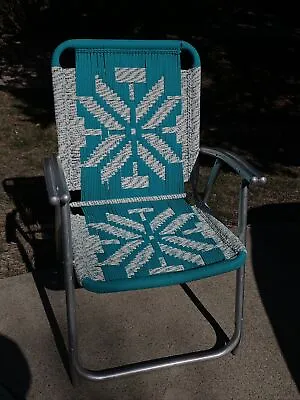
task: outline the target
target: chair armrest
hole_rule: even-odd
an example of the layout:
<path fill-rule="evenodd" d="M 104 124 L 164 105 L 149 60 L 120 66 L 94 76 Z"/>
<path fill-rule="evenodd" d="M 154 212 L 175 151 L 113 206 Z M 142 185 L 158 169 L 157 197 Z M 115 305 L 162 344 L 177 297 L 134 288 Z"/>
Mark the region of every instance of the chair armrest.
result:
<path fill-rule="evenodd" d="M 200 149 L 200 153 L 213 157 L 225 163 L 241 176 L 241 178 L 245 180 L 249 183 L 256 183 L 264 184 L 267 180 L 265 176 L 259 171 L 249 163 L 241 157 L 232 152 L 218 148 L 214 148 L 203 146 Z"/>
<path fill-rule="evenodd" d="M 44 171 L 46 186 L 47 191 L 50 204 L 54 206 L 63 205 L 70 201 L 70 196 L 69 192 L 63 171 L 62 167 L 58 158 L 54 155 L 45 159 L 44 164 Z"/>

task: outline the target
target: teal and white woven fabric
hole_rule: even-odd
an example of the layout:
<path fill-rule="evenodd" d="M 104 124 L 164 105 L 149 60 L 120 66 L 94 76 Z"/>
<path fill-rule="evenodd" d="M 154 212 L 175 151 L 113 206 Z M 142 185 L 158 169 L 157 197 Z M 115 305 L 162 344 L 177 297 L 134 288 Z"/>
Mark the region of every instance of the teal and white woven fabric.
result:
<path fill-rule="evenodd" d="M 172 47 L 153 49 L 105 48 L 76 50 L 76 69 L 65 69 L 57 65 L 53 66 L 53 79 L 59 146 L 59 155 L 70 191 L 81 190 L 81 200 L 71 203 L 72 214 L 71 219 L 75 267 L 80 283 L 90 290 L 98 292 L 125 290 L 179 283 L 224 272 L 241 266 L 245 259 L 245 249 L 239 240 L 217 220 L 203 211 L 189 205 L 185 202 L 184 181 L 188 180 L 199 150 L 200 112 L 200 65 L 187 70 L 180 70 L 180 41 L 175 47 L 172 41 Z"/>

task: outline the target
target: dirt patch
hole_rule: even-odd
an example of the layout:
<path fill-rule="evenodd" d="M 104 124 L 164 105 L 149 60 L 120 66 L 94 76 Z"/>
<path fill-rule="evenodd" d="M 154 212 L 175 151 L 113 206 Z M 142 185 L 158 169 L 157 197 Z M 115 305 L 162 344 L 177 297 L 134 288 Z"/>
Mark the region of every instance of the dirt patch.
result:
<path fill-rule="evenodd" d="M 0 224 L 1 228 L 0 237 L 0 277 L 10 276 L 26 272 L 27 268 L 18 248 L 15 244 L 11 244 L 7 243 L 7 217 L 15 210 L 15 205 L 5 192 L 3 185 L 6 179 L 20 177 L 31 177 L 43 175 L 42 164 L 44 157 L 56 151 L 56 145 L 55 128 L 53 124 L 45 128 L 34 123 L 20 112 L 20 103 L 10 94 L 0 90 L 0 156 L 1 162 L 0 177 L 2 184 L 0 188 Z"/>

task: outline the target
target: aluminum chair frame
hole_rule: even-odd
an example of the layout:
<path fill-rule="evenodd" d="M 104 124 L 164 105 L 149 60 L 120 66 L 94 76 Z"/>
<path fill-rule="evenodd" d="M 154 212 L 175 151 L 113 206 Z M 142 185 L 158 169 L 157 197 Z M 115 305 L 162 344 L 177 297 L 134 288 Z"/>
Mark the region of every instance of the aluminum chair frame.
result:
<path fill-rule="evenodd" d="M 236 279 L 234 331 L 230 339 L 225 345 L 218 349 L 204 350 L 164 357 L 97 371 L 88 369 L 79 362 L 78 349 L 76 311 L 75 280 L 73 265 L 73 255 L 71 237 L 70 212 L 70 195 L 59 160 L 55 155 L 46 159 L 44 165 L 45 179 L 50 203 L 55 206 L 56 214 L 56 238 L 59 244 L 58 248 L 61 254 L 65 280 L 69 355 L 71 381 L 76 382 L 78 375 L 92 381 L 99 381 L 149 371 L 219 358 L 231 352 L 235 352 L 241 340 L 243 324 L 244 287 L 245 275 L 245 265 L 236 270 Z M 206 204 L 213 186 L 223 165 L 227 165 L 240 175 L 241 179 L 239 198 L 238 225 L 238 235 L 241 241 L 246 244 L 247 213 L 248 205 L 248 189 L 250 184 L 261 184 L 266 182 L 265 176 L 243 159 L 232 152 L 203 146 L 198 153 L 216 158 L 206 185 L 203 198 Z M 192 182 L 195 195 L 198 195 L 195 191 L 198 174 L 198 162 L 197 162 Z M 203 201 L 198 197 L 199 202 Z"/>
<path fill-rule="evenodd" d="M 78 376 L 94 381 L 97 381 L 175 366 L 214 359 L 235 351 L 239 345 L 242 335 L 245 269 L 244 265 L 236 269 L 236 279 L 234 331 L 230 339 L 221 347 L 164 357 L 97 371 L 89 369 L 82 365 L 79 359 L 77 333 L 75 282 L 70 213 L 70 202 L 71 198 L 62 166 L 59 158 L 53 155 L 45 160 L 44 167 L 45 179 L 50 203 L 55 207 L 55 226 L 58 260 L 63 265 L 65 282 L 66 298 L 70 376 L 75 383 Z M 238 219 L 238 235 L 242 243 L 246 244 L 247 213 L 248 205 L 248 189 L 250 184 L 265 183 L 266 179 L 259 171 L 234 153 L 220 149 L 200 146 L 199 154 L 191 175 L 191 181 L 195 198 L 202 207 L 206 207 L 208 212 L 210 211 L 207 205 L 212 188 L 219 174 L 221 168 L 225 163 L 241 176 Z M 197 195 L 197 185 L 199 174 L 199 160 L 202 155 L 213 157 L 215 161 L 205 188 L 203 200 Z M 59 65 L 59 57 L 64 50 L 70 47 L 85 48 L 93 48 L 96 42 L 103 45 L 104 41 L 77 40 L 64 42 L 55 51 L 53 57 L 54 65 Z M 114 41 L 114 45 L 129 47 L 133 44 L 139 48 L 155 46 L 166 46 L 165 41 Z M 181 42 L 182 49 L 186 50 L 192 54 L 196 66 L 200 65 L 199 55 L 191 45 L 185 42 Z"/>

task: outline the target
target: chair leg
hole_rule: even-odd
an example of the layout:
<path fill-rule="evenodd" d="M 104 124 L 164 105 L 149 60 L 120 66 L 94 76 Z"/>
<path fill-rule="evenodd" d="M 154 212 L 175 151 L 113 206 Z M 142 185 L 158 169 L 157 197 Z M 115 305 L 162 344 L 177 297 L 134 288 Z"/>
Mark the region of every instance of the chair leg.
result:
<path fill-rule="evenodd" d="M 124 365 L 99 371 L 90 370 L 80 365 L 78 358 L 78 351 L 77 340 L 75 306 L 75 291 L 73 279 L 70 274 L 66 284 L 67 319 L 68 321 L 69 356 L 70 364 L 70 374 L 73 385 L 77 383 L 79 376 L 92 381 L 101 381 L 107 379 L 135 374 L 141 372 L 145 372 L 168 367 L 215 359 L 234 351 L 240 343 L 243 319 L 244 266 L 237 271 L 236 289 L 235 310 L 235 329 L 232 338 L 220 349 L 203 350 L 185 354 L 176 355 Z"/>
<path fill-rule="evenodd" d="M 232 354 L 236 355 L 241 338 L 242 334 L 243 316 L 244 287 L 245 277 L 245 266 L 244 266 L 236 271 L 236 294 L 235 323 L 239 326 L 240 334 L 240 339 L 235 349 L 233 349 Z M 248 208 L 248 183 L 242 180 L 240 190 L 239 207 L 238 230 L 238 234 L 241 241 L 246 245 L 247 214 Z"/>
<path fill-rule="evenodd" d="M 78 383 L 78 375 L 75 366 L 77 354 L 77 340 L 76 317 L 76 310 L 75 287 L 74 283 L 73 270 L 72 275 L 66 276 L 65 282 L 66 288 L 66 297 L 67 315 L 68 337 L 69 362 L 69 374 L 73 385 L 76 386 Z"/>
<path fill-rule="evenodd" d="M 78 374 L 76 370 L 77 350 L 77 340 L 76 317 L 75 281 L 73 265 L 73 258 L 71 241 L 70 212 L 69 205 L 66 204 L 60 208 L 59 224 L 59 228 L 61 231 L 61 239 L 62 261 L 64 269 L 64 277 L 66 296 L 67 323 L 68 339 L 69 361 L 69 375 L 73 385 L 75 386 L 78 382 Z"/>
<path fill-rule="evenodd" d="M 235 328 L 239 333 L 239 339 L 236 346 L 232 351 L 232 354 L 236 356 L 238 349 L 241 339 L 243 330 L 243 319 L 244 297 L 244 293 L 245 271 L 245 266 L 243 266 L 236 271 L 236 287 L 235 310 Z"/>
<path fill-rule="evenodd" d="M 77 382 L 77 376 L 93 381 L 101 381 L 107 379 L 124 376 L 175 366 L 215 359 L 230 353 L 238 346 L 241 338 L 243 315 L 244 283 L 244 266 L 237 271 L 235 309 L 235 329 L 233 335 L 229 341 L 221 348 L 176 355 L 124 365 L 99 371 L 90 370 L 82 366 L 79 362 L 76 323 L 76 309 L 74 279 L 71 239 L 70 219 L 68 205 L 62 207 L 62 227 L 63 253 L 65 277 L 67 315 L 69 348 L 70 372 L 72 382 Z"/>

